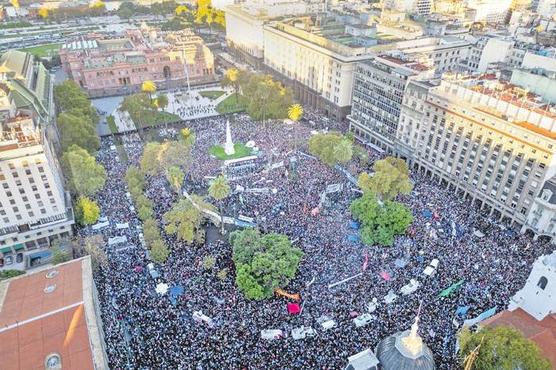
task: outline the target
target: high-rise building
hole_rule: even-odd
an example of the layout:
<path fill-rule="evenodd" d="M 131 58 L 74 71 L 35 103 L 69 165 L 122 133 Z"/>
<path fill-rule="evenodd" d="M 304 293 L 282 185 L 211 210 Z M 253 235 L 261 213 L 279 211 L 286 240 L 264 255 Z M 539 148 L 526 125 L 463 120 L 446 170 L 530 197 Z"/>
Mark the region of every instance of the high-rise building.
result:
<path fill-rule="evenodd" d="M 350 131 L 360 138 L 385 150 L 391 151 L 395 142 L 402 101 L 405 89 L 410 80 L 418 78 L 432 78 L 433 69 L 417 62 L 385 55 L 359 64 L 356 69 L 353 86 L 352 112 L 348 117 L 350 122 Z"/>
<path fill-rule="evenodd" d="M 46 127 L 49 123 L 51 102 L 51 92 L 50 79 L 40 73 L 41 71 L 25 53 L 16 53 L 0 58 L 4 62 L 0 67 L 0 269 L 23 269 L 36 264 L 50 255 L 46 250 L 56 238 L 71 236 L 74 220 L 69 195 L 65 192 L 62 177 Z M 45 95 L 36 93 L 48 91 L 45 102 Z M 31 82 L 27 81 L 25 76 L 29 76 Z M 28 74 L 28 70 L 35 71 Z"/>
<path fill-rule="evenodd" d="M 556 220 L 556 208 L 548 194 L 541 191 L 555 181 L 556 115 L 553 107 L 537 96 L 520 87 L 499 81 L 490 74 L 482 78 L 456 78 L 436 84 L 426 81 L 411 81 L 405 91 L 396 136 L 396 153 L 408 160 L 410 164 L 481 206 L 497 217 L 520 225 L 538 234 L 554 236 L 556 229 L 552 229 Z M 550 203 L 543 208 L 543 220 L 549 220 L 541 224 L 535 210 L 538 204 Z"/>

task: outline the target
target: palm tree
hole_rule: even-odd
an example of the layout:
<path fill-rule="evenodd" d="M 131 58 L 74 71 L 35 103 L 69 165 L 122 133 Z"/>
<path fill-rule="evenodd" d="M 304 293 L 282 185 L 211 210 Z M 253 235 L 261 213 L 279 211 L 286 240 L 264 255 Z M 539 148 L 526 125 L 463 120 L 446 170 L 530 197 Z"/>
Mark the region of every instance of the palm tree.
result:
<path fill-rule="evenodd" d="M 152 81 L 149 80 L 145 81 L 144 81 L 141 86 L 141 91 L 148 94 L 152 105 L 152 96 L 157 90 L 156 84 Z"/>
<path fill-rule="evenodd" d="M 288 109 L 288 118 L 292 121 L 296 123 L 300 120 L 303 115 L 304 111 L 303 108 L 300 104 L 292 104 Z M 297 144 L 299 140 L 298 141 L 297 132 L 295 131 L 295 135 L 294 139 L 295 141 L 294 146 L 296 150 L 297 148 Z M 294 126 L 294 131 L 296 129 Z"/>
<path fill-rule="evenodd" d="M 229 196 L 231 189 L 226 179 L 222 174 L 215 179 L 211 183 L 208 190 L 209 195 L 218 202 L 219 206 L 219 212 L 221 216 L 221 233 L 224 234 L 224 222 L 222 206 L 222 200 Z"/>
<path fill-rule="evenodd" d="M 294 122 L 298 122 L 301 118 L 302 117 L 304 112 L 303 107 L 299 104 L 292 104 L 288 109 L 288 118 Z"/>
<path fill-rule="evenodd" d="M 353 155 L 353 145 L 349 140 L 344 138 L 334 147 L 333 152 L 335 161 L 341 163 L 346 163 L 350 161 Z"/>
<path fill-rule="evenodd" d="M 168 181 L 172 187 L 176 192 L 179 195 L 185 176 L 184 172 L 178 167 L 176 166 L 171 166 L 173 167 L 169 167 L 166 173 L 166 177 Z"/>

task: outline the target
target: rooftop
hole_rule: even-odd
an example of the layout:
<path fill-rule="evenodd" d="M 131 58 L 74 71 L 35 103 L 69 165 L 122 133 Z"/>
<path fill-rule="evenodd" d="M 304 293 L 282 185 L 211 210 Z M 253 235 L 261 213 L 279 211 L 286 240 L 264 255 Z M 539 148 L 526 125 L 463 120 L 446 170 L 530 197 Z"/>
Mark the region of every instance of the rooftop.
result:
<path fill-rule="evenodd" d="M 64 369 L 84 369 L 104 368 L 106 360 L 92 305 L 92 283 L 90 258 L 86 257 L 1 282 L 0 287 L 0 354 L 2 360 L 2 369 L 8 370 L 25 369 L 45 369 L 45 363 L 52 354 L 58 355 Z"/>
<path fill-rule="evenodd" d="M 556 314 L 550 315 L 539 321 L 519 307 L 513 311 L 503 311 L 493 317 L 486 320 L 483 324 L 487 326 L 510 326 L 520 331 L 527 338 L 533 341 L 539 346 L 545 357 L 549 359 L 553 368 L 556 368 L 556 351 L 553 350 L 556 348 Z"/>

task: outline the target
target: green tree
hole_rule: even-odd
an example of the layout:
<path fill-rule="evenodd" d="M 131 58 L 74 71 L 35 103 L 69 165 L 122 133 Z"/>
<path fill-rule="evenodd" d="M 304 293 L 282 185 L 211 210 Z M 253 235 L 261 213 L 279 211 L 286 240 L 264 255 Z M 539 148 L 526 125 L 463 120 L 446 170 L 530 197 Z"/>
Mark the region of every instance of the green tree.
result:
<path fill-rule="evenodd" d="M 98 124 L 99 120 L 98 115 L 93 106 L 92 106 L 86 93 L 82 91 L 78 84 L 71 80 L 67 80 L 62 83 L 54 87 L 54 96 L 58 110 L 61 112 L 69 112 L 75 115 L 84 115 L 88 117 L 93 125 Z"/>
<path fill-rule="evenodd" d="M 85 150 L 76 145 L 72 145 L 62 156 L 62 161 L 65 172 L 69 177 L 69 182 L 70 188 L 74 194 L 81 196 L 91 196 L 104 187 L 106 180 L 106 173 L 102 165 L 98 164 L 93 156 L 92 156 Z"/>
<path fill-rule="evenodd" d="M 192 202 L 186 198 L 182 198 L 172 206 L 171 210 L 165 213 L 163 217 L 166 232 L 171 235 L 175 235 L 179 240 L 183 241 L 187 244 L 191 244 L 195 242 L 199 243 L 204 240 L 204 231 L 201 225 L 204 218 L 200 210 L 192 204 Z M 195 196 L 194 199 L 195 203 L 200 207 L 209 209 L 213 208 L 200 198 Z"/>
<path fill-rule="evenodd" d="M 363 196 L 353 201 L 351 205 L 351 210 L 353 217 L 361 222 L 360 232 L 362 241 L 367 245 L 373 245 L 392 246 L 394 241 L 395 236 L 404 233 L 413 220 L 412 212 L 404 205 L 400 203 L 389 201 L 384 202 L 383 204 L 379 203 L 375 195 L 371 193 L 364 193 Z"/>
<path fill-rule="evenodd" d="M 72 145 L 77 145 L 88 151 L 90 154 L 94 154 L 100 147 L 100 140 L 93 125 L 88 117 L 83 115 L 77 115 L 64 112 L 59 115 L 57 121 L 60 133 L 60 143 L 63 151 L 67 150 Z"/>
<path fill-rule="evenodd" d="M 148 218 L 143 221 L 143 236 L 146 244 L 150 247 L 155 240 L 160 239 L 160 233 L 158 223 L 154 218 Z"/>
<path fill-rule="evenodd" d="M 51 259 L 51 263 L 55 265 L 65 262 L 70 261 L 71 257 L 70 253 L 58 245 L 55 245 L 50 247 L 52 255 Z"/>
<path fill-rule="evenodd" d="M 250 229 L 240 231 L 236 231 L 231 234 L 230 239 L 233 249 L 232 257 L 236 268 L 236 283 L 239 289 L 244 293 L 247 298 L 259 300 L 272 297 L 276 289 L 285 287 L 295 275 L 304 252 L 299 248 L 293 247 L 287 236 L 273 233 L 262 236 L 258 230 Z"/>
<path fill-rule="evenodd" d="M 185 176 L 185 174 L 179 167 L 175 166 L 171 166 L 166 172 L 166 176 L 167 180 L 176 193 L 180 193 L 181 189 Z"/>
<path fill-rule="evenodd" d="M 159 165 L 160 154 L 162 150 L 162 146 L 160 143 L 152 142 L 148 142 L 145 147 L 140 161 L 140 165 L 141 171 L 145 174 L 153 176 L 159 173 L 161 169 Z"/>
<path fill-rule="evenodd" d="M 97 270 L 100 268 L 104 268 L 108 267 L 108 259 L 102 247 L 104 243 L 103 239 L 101 235 L 94 235 L 96 236 L 91 236 L 84 239 L 84 248 L 88 255 L 90 255 L 93 270 Z"/>
<path fill-rule="evenodd" d="M 150 255 L 153 261 L 157 263 L 161 264 L 165 262 L 169 255 L 169 250 L 167 246 L 162 239 L 157 239 L 159 240 L 156 240 L 152 243 L 150 251 Z"/>
<path fill-rule="evenodd" d="M 460 349 L 461 357 L 464 362 L 468 355 L 475 350 L 479 351 L 471 367 L 475 370 L 508 370 L 523 369 L 550 370 L 551 366 L 549 362 L 542 354 L 538 346 L 532 341 L 524 337 L 522 333 L 513 328 L 505 326 L 499 326 L 495 328 L 489 327 L 484 328 L 477 332 L 473 333 L 467 328 L 464 328 L 460 334 Z"/>
<path fill-rule="evenodd" d="M 353 145 L 350 139 L 338 132 L 333 131 L 326 133 L 321 133 L 313 135 L 309 140 L 308 145 L 309 152 L 317 157 L 329 166 L 333 166 L 339 163 L 346 163 L 351 160 L 353 153 Z"/>
<path fill-rule="evenodd" d="M 212 181 L 211 182 L 208 191 L 209 196 L 210 196 L 218 202 L 219 207 L 219 211 L 221 218 L 221 233 L 224 234 L 224 222 L 222 206 L 222 201 L 229 196 L 231 190 L 227 180 L 224 176 L 221 175 Z"/>
<path fill-rule="evenodd" d="M 100 215 L 100 208 L 96 202 L 87 197 L 79 197 L 76 203 L 75 210 L 76 217 L 78 221 L 81 225 L 91 225 L 97 222 Z"/>
<path fill-rule="evenodd" d="M 177 167 L 183 170 L 187 171 L 187 170 L 191 164 L 191 146 L 188 145 L 182 140 L 178 141 L 168 141 L 162 144 L 158 157 L 159 167 L 166 171 L 172 167 Z"/>
<path fill-rule="evenodd" d="M 136 167 L 130 166 L 126 172 L 125 179 L 128 186 L 128 188 L 136 188 L 140 190 L 141 194 L 144 188 L 144 182 L 145 180 L 143 175 L 141 171 Z"/>
<path fill-rule="evenodd" d="M 167 107 L 169 103 L 168 98 L 166 94 L 163 94 L 159 93 L 156 99 L 156 104 L 158 108 L 163 110 L 164 111 Z"/>
<path fill-rule="evenodd" d="M 409 177 L 409 171 L 406 162 L 402 159 L 391 157 L 384 158 L 386 159 L 376 161 L 373 166 L 374 173 L 371 175 L 363 173 L 359 176 L 358 183 L 363 192 L 370 192 L 377 195 L 381 199 L 389 200 L 393 199 L 399 194 L 408 194 L 413 190 L 413 185 Z"/>

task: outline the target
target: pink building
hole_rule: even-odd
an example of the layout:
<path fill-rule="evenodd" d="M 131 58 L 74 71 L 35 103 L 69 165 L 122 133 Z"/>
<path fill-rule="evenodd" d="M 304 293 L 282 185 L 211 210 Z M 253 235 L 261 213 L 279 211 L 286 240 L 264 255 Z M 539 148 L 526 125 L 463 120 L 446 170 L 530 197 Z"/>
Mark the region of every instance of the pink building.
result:
<path fill-rule="evenodd" d="M 143 82 L 147 80 L 154 81 L 159 89 L 172 88 L 185 86 L 188 78 L 191 85 L 215 81 L 214 60 L 213 54 L 204 44 L 203 40 L 189 29 L 176 32 L 162 32 L 142 26 L 141 30 L 128 30 L 120 37 L 109 37 L 105 35 L 91 34 L 85 39 L 80 39 L 63 45 L 60 51 L 62 66 L 66 73 L 93 97 L 109 95 L 124 94 L 138 90 Z"/>

